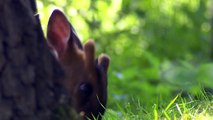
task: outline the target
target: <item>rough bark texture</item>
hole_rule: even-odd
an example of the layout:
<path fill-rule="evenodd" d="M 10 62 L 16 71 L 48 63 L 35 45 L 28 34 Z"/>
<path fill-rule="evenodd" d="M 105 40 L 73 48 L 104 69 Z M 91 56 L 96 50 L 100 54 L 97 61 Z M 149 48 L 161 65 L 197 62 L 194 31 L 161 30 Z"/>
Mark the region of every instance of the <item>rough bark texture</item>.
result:
<path fill-rule="evenodd" d="M 38 16 L 34 16 L 36 11 L 35 0 L 0 0 L 0 120 L 47 120 L 52 119 L 53 110 L 54 110 L 61 104 L 66 102 L 66 98 L 62 95 L 63 90 L 58 82 L 63 76 L 63 72 L 58 64 L 48 50 L 43 35 L 39 21 Z"/>

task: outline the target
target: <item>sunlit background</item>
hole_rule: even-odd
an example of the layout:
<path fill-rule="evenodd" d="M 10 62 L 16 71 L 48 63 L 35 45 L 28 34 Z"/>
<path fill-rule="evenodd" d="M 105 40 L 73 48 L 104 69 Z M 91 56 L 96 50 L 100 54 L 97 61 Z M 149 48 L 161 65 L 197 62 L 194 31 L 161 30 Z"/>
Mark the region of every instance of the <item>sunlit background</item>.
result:
<path fill-rule="evenodd" d="M 121 108 L 127 108 L 136 114 L 139 114 L 138 106 L 143 106 L 145 112 L 153 109 L 153 105 L 161 101 L 169 101 L 182 91 L 183 97 L 194 96 L 201 94 L 202 89 L 213 93 L 213 42 L 212 21 L 213 7 L 212 0 L 47 0 L 37 0 L 38 13 L 40 17 L 44 31 L 46 31 L 48 19 L 52 11 L 57 8 L 64 12 L 74 27 L 83 43 L 89 39 L 94 39 L 96 44 L 96 55 L 103 53 L 109 54 L 111 60 L 108 81 L 108 104 L 107 108 L 119 112 Z"/>

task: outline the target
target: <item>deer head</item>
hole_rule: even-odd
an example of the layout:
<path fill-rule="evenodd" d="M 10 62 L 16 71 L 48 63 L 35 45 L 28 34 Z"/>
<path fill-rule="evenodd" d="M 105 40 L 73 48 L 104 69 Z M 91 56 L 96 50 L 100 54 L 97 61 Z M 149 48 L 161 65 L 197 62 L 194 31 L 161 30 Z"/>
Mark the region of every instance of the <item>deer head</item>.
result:
<path fill-rule="evenodd" d="M 51 51 L 55 56 L 61 65 L 65 73 L 65 79 L 62 84 L 64 85 L 72 99 L 73 108 L 74 107 L 78 113 L 83 113 L 83 118 L 86 119 L 87 117 L 91 119 L 96 118 L 101 119 L 100 113 L 102 116 L 105 111 L 106 102 L 107 98 L 107 71 L 109 63 L 109 57 L 105 55 L 102 55 L 95 59 L 95 47 L 94 43 L 91 39 L 82 46 L 80 41 L 75 32 L 72 26 L 68 21 L 64 14 L 58 10 L 54 10 L 49 20 L 48 24 L 47 35 L 47 39 L 48 45 Z"/>

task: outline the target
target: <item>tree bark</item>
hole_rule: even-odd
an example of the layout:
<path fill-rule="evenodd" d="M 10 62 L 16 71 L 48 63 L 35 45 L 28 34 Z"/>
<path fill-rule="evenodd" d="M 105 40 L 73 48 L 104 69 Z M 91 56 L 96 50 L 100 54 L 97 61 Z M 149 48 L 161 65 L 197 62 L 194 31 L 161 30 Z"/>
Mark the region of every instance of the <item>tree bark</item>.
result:
<path fill-rule="evenodd" d="M 59 106 L 63 104 L 67 104 L 68 99 L 64 90 L 61 86 L 59 81 L 62 80 L 63 72 L 59 65 L 54 58 L 50 53 L 48 49 L 45 41 L 39 20 L 38 15 L 35 15 L 36 11 L 36 6 L 34 0 L 0 0 L 0 120 L 48 120 L 56 118 L 57 114 L 52 114 Z"/>

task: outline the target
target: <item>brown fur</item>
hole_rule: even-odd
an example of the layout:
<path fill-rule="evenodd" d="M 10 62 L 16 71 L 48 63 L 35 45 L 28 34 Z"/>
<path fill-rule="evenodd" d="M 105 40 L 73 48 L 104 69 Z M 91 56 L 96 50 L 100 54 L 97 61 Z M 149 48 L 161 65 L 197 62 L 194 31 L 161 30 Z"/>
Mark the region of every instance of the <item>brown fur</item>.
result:
<path fill-rule="evenodd" d="M 96 62 L 95 57 L 95 48 L 94 41 L 90 40 L 82 47 L 79 40 L 76 35 L 72 27 L 67 20 L 63 13 L 56 9 L 52 14 L 49 21 L 48 26 L 48 30 L 47 34 L 48 40 L 48 45 L 50 46 L 50 50 L 55 53 L 56 58 L 57 58 L 65 72 L 65 79 L 63 83 L 69 94 L 73 98 L 72 103 L 77 112 L 82 114 L 85 120 L 87 116 L 91 119 L 93 118 L 92 115 L 97 118 L 101 120 L 101 116 L 98 114 L 104 114 L 106 104 L 107 96 L 107 71 L 109 63 L 109 58 L 105 55 L 100 55 Z"/>

